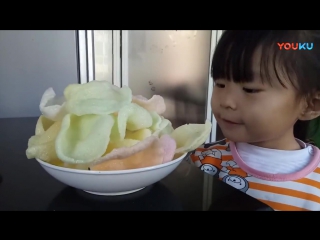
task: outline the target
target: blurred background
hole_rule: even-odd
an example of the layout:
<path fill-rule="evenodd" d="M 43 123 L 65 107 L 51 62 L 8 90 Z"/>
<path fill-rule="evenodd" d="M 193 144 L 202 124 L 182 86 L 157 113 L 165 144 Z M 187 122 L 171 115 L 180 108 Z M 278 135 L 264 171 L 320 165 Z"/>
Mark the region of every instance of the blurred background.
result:
<path fill-rule="evenodd" d="M 150 99 L 155 93 L 163 96 L 167 106 L 167 110 L 164 116 L 170 120 L 175 127 L 188 123 L 204 123 L 205 119 L 209 119 L 213 124 L 212 133 L 208 141 L 212 141 L 223 137 L 212 116 L 210 102 L 212 87 L 212 81 L 210 74 L 211 57 L 222 30 L 133 30 L 62 30 L 16 31 L 2 30 L 0 36 L 0 118 L 35 117 L 40 115 L 39 104 L 42 94 L 47 88 L 52 87 L 58 95 L 62 95 L 65 87 L 72 83 L 84 83 L 95 80 L 100 81 L 109 81 L 118 86 L 128 85 L 132 90 L 134 95 L 142 95 Z"/>

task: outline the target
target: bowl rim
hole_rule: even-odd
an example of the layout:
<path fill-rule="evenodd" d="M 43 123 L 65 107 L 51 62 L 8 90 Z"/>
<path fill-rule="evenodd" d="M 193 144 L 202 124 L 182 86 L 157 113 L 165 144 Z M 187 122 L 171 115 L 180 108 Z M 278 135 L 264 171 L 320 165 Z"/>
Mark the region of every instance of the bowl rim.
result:
<path fill-rule="evenodd" d="M 35 159 L 41 164 L 39 165 L 43 165 L 52 169 L 59 170 L 65 172 L 69 172 L 81 174 L 82 173 L 92 175 L 101 175 L 105 174 L 109 175 L 126 174 L 142 172 L 158 169 L 166 167 L 174 164 L 186 158 L 189 153 L 187 153 L 189 152 L 185 153 L 181 156 L 179 158 L 175 159 L 163 164 L 159 164 L 154 166 L 141 168 L 124 170 L 119 170 L 109 171 L 111 170 L 106 171 L 102 171 L 94 170 L 95 171 L 89 170 L 85 170 L 75 169 L 57 166 L 46 162 L 40 159 L 36 158 Z"/>

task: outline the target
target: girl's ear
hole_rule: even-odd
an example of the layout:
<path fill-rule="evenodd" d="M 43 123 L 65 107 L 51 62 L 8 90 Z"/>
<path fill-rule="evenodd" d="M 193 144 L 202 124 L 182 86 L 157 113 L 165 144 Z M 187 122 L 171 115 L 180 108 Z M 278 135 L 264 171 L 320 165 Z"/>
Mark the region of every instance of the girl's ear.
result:
<path fill-rule="evenodd" d="M 320 92 L 316 92 L 308 101 L 305 102 L 305 107 L 301 114 L 299 118 L 299 120 L 311 120 L 317 118 L 319 115 L 320 117 Z"/>

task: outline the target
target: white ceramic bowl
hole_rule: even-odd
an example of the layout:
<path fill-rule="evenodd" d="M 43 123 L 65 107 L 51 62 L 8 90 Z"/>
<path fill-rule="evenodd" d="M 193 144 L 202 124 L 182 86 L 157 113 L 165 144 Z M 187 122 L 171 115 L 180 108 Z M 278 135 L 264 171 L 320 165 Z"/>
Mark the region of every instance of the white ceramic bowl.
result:
<path fill-rule="evenodd" d="M 57 180 L 69 186 L 86 191 L 86 192 L 99 195 L 120 195 L 132 193 L 140 190 L 161 180 L 170 174 L 182 161 L 186 157 L 187 153 L 180 157 L 169 162 L 162 164 L 150 167 L 129 170 L 109 171 L 98 171 L 80 170 L 56 166 L 37 159 L 36 159 L 44 169 L 48 173 Z"/>

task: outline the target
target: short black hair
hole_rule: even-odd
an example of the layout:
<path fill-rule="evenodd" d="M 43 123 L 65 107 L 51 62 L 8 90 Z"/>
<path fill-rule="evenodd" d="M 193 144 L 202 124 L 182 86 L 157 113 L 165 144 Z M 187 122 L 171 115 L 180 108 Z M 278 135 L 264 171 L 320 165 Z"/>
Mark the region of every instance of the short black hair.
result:
<path fill-rule="evenodd" d="M 211 68 L 211 75 L 214 81 L 218 79 L 223 79 L 236 82 L 249 82 L 253 81 L 254 74 L 252 69 L 253 55 L 260 46 L 262 49 L 260 70 L 261 80 L 271 82 L 271 76 L 275 76 L 282 85 L 286 87 L 281 76 L 286 76 L 295 88 L 300 96 L 307 96 L 315 92 L 320 90 L 320 30 L 225 30 L 222 35 L 217 45 L 213 56 Z M 295 137 L 300 139 L 306 141 L 307 137 L 308 121 L 298 122 L 294 125 Z M 303 49 L 299 50 L 299 45 L 297 50 L 286 50 L 290 45 L 295 47 L 299 42 Z M 279 44 L 283 43 L 281 51 Z"/>

